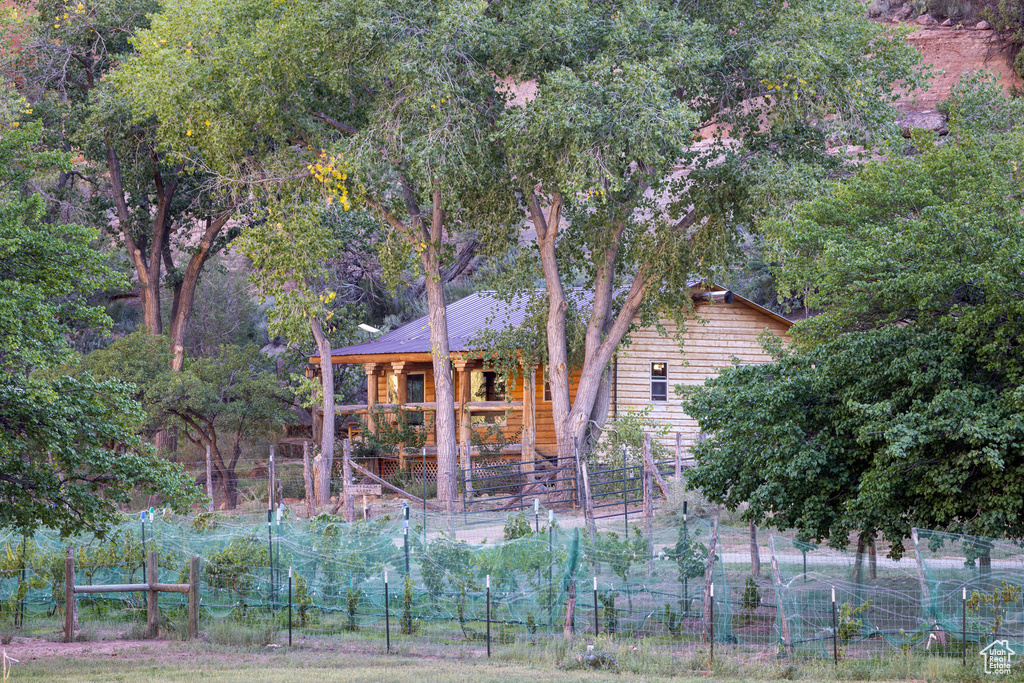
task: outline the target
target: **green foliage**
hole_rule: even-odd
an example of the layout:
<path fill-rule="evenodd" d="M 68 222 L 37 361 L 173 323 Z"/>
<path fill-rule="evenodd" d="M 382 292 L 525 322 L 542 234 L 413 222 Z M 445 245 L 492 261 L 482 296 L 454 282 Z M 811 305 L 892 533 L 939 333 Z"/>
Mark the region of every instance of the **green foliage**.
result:
<path fill-rule="evenodd" d="M 989 594 L 976 590 L 972 591 L 966 604 L 968 611 L 978 614 L 984 608 L 990 613 L 992 637 L 995 637 L 1006 618 L 1008 607 L 1015 604 L 1020 600 L 1022 593 L 1021 585 L 1009 584 L 1005 580 Z"/>
<path fill-rule="evenodd" d="M 298 618 L 298 626 L 303 627 L 314 624 L 314 615 L 310 609 L 313 605 L 312 597 L 309 591 L 308 586 L 304 578 L 300 574 L 294 573 L 293 599 Z"/>
<path fill-rule="evenodd" d="M 645 435 L 650 433 L 652 455 L 655 461 L 665 460 L 670 454 L 668 449 L 657 437 L 668 434 L 671 428 L 665 423 L 651 419 L 652 407 L 648 406 L 638 410 L 628 409 L 618 414 L 614 420 L 605 425 L 604 438 L 587 455 L 591 458 L 596 456 L 598 462 L 613 463 L 617 466 L 621 466 L 624 450 L 626 455 L 626 462 L 633 465 L 642 464 L 644 455 Z"/>
<path fill-rule="evenodd" d="M 615 607 L 616 591 L 608 591 L 604 592 L 599 592 L 598 597 L 600 602 L 604 609 L 605 631 L 610 634 L 616 633 L 618 626 L 618 614 Z"/>
<path fill-rule="evenodd" d="M 664 611 L 663 622 L 672 637 L 677 638 L 681 637 L 683 622 L 679 613 L 671 609 L 670 603 L 664 603 Z"/>
<path fill-rule="evenodd" d="M 354 446 L 357 457 L 396 457 L 399 446 L 417 452 L 425 445 L 427 435 L 432 429 L 430 413 L 421 413 L 424 417 L 424 424 L 417 424 L 410 420 L 411 413 L 407 411 L 382 407 L 375 405 L 372 410 L 372 417 L 377 433 L 369 429 L 366 419 L 361 418 L 361 433 L 365 437 Z"/>
<path fill-rule="evenodd" d="M 639 526 L 634 525 L 632 535 L 622 539 L 614 532 L 597 532 L 594 544 L 586 543 L 585 550 L 587 560 L 596 567 L 603 563 L 607 563 L 610 569 L 624 584 L 628 583 L 630 569 L 633 565 L 647 560 L 650 549 L 650 540 L 644 536 Z"/>
<path fill-rule="evenodd" d="M 348 631 L 358 631 L 358 624 L 356 620 L 360 601 L 363 596 L 363 591 L 359 588 L 350 587 L 346 595 L 346 610 L 348 621 L 346 627 Z M 410 579 L 406 577 L 407 583 Z"/>
<path fill-rule="evenodd" d="M 1018 291 L 1024 264 L 1015 246 L 1024 238 L 1019 160 L 1024 157 L 1024 136 L 1016 129 L 990 135 L 980 125 L 965 131 L 954 126 L 951 140 L 939 146 L 923 135 L 914 140 L 921 154 L 864 165 L 856 175 L 820 197 L 797 207 L 792 222 L 777 221 L 772 228 L 783 267 L 779 278 L 793 291 L 807 291 L 807 304 L 824 312 L 793 327 L 798 351 L 767 366 L 729 368 L 702 387 L 685 389 L 685 406 L 711 438 L 694 447 L 699 466 L 688 480 L 711 500 L 735 509 L 740 500 L 750 502 L 744 518 L 800 531 L 805 538 L 845 546 L 852 531 L 885 535 L 897 557 L 913 525 L 987 536 L 1023 537 L 1021 491 L 1013 484 L 1024 465 L 1020 412 L 1024 358 L 1016 341 L 1024 328 L 1024 306 Z M 977 123 L 999 103 L 982 106 L 983 94 L 969 88 L 953 106 Z"/>
<path fill-rule="evenodd" d="M 742 608 L 752 614 L 761 604 L 761 597 L 757 582 L 753 577 L 748 577 L 745 583 L 745 587 L 742 596 Z"/>
<path fill-rule="evenodd" d="M 708 552 L 707 546 L 699 542 L 695 535 L 690 532 L 681 522 L 678 528 L 677 542 L 673 547 L 664 551 L 664 557 L 675 561 L 679 569 L 678 579 L 681 585 L 685 580 L 704 576 Z"/>
<path fill-rule="evenodd" d="M 867 601 L 855 607 L 849 603 L 844 602 L 839 608 L 837 616 L 837 628 L 836 635 L 838 640 L 837 647 L 837 653 L 840 659 L 844 657 L 849 641 L 861 635 L 864 620 L 856 618 L 862 614 L 871 606 L 871 602 Z"/>
<path fill-rule="evenodd" d="M 98 381 L 91 376 L 69 377 L 59 365 L 71 357 L 68 342 L 82 325 L 102 328 L 110 323 L 101 307 L 91 305 L 87 298 L 97 290 L 121 283 L 90 245 L 99 233 L 81 226 L 47 220 L 44 198 L 27 190 L 30 177 L 67 166 L 65 155 L 35 153 L 41 134 L 39 125 L 16 126 L 10 118 L 0 122 L 0 427 L 0 525 L 29 532 L 44 525 L 69 535 L 84 530 L 105 531 L 116 519 L 116 505 L 127 504 L 134 489 L 164 495 L 169 505 L 182 512 L 197 496 L 181 468 L 158 459 L 134 432 L 143 416 L 128 387 L 117 381 Z M 0 93 L 0 112 L 6 112 L 12 104 L 6 93 Z"/>
<path fill-rule="evenodd" d="M 325 512 L 310 520 L 310 533 L 316 548 L 323 552 L 324 559 L 319 563 L 318 569 L 322 574 L 322 589 L 327 596 L 341 597 L 349 586 L 360 583 L 370 576 L 381 573 L 386 567 L 400 560 L 400 549 L 392 543 L 381 543 L 381 537 L 390 526 L 391 516 L 381 516 L 368 521 L 346 524 Z"/>
<path fill-rule="evenodd" d="M 414 589 L 411 576 L 406 574 L 404 579 L 403 594 L 403 611 L 400 621 L 401 631 L 403 634 L 412 635 L 414 631 L 414 625 L 412 611 L 414 596 Z"/>
<path fill-rule="evenodd" d="M 525 513 L 521 512 L 508 516 L 504 527 L 503 536 L 506 542 L 534 535 L 534 529 L 532 528 L 529 520 Z"/>
<path fill-rule="evenodd" d="M 269 551 L 266 543 L 255 535 L 235 536 L 224 548 L 211 554 L 207 559 L 204 569 L 206 582 L 210 587 L 232 591 L 244 598 L 245 594 L 255 588 L 253 581 L 253 573 L 269 565 Z"/>
<path fill-rule="evenodd" d="M 237 477 L 235 469 L 240 457 L 243 438 L 272 438 L 280 432 L 281 427 L 294 419 L 290 408 L 293 396 L 288 388 L 280 386 L 273 361 L 254 345 L 244 347 L 222 346 L 211 356 L 187 359 L 181 372 L 169 370 L 168 339 L 137 331 L 86 357 L 77 369 L 102 377 L 111 377 L 135 383 L 137 397 L 148 412 L 147 431 L 151 433 L 170 426 L 178 427 L 182 436 L 198 448 L 210 447 L 214 475 L 232 507 L 237 501 Z"/>
<path fill-rule="evenodd" d="M 420 540 L 415 541 L 420 553 L 421 570 L 424 584 L 430 594 L 436 597 L 444 593 L 458 593 L 466 589 L 471 589 L 476 585 L 473 579 L 472 555 L 468 546 L 464 541 L 458 542 L 443 535 L 423 546 Z"/>

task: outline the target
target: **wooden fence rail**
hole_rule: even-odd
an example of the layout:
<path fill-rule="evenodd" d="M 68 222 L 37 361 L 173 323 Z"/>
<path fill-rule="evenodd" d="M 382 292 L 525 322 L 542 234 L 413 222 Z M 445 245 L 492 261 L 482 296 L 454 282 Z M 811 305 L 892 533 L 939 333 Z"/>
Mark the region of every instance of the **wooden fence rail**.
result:
<path fill-rule="evenodd" d="M 165 592 L 188 594 L 188 639 L 195 639 L 198 634 L 199 580 L 199 557 L 193 556 L 190 561 L 189 574 L 190 583 L 184 584 L 167 584 L 158 582 L 158 556 L 156 551 L 149 551 L 147 561 L 147 583 L 131 584 L 75 585 L 75 562 L 70 546 L 65 561 L 66 594 L 65 615 L 65 643 L 73 642 L 76 607 L 75 595 L 82 594 L 136 592 L 147 592 L 147 638 L 156 638 L 158 634 L 159 616 L 158 593 Z"/>

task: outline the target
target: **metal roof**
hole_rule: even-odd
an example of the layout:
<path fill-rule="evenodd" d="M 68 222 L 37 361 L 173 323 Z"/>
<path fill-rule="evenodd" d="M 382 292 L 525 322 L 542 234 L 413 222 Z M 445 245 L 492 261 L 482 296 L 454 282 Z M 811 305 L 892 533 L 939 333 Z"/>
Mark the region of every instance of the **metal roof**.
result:
<path fill-rule="evenodd" d="M 485 291 L 475 293 L 445 306 L 446 311 L 450 351 L 468 351 L 474 348 L 473 341 L 478 338 L 481 332 L 488 329 L 498 331 L 521 325 L 527 316 L 527 308 L 531 297 L 527 295 L 514 296 L 509 303 L 500 299 L 494 292 Z M 343 356 L 373 354 L 431 353 L 429 317 L 425 315 L 368 342 L 332 350 L 332 356 Z"/>
<path fill-rule="evenodd" d="M 481 333 L 487 330 L 499 331 L 520 326 L 527 317 L 529 304 L 534 298 L 527 294 L 514 296 L 508 301 L 501 300 L 496 293 L 491 291 L 481 291 L 446 305 L 450 352 L 470 351 L 479 349 Z M 426 315 L 367 342 L 332 350 L 332 357 L 383 354 L 431 353 L 429 317 Z M 793 324 L 783 317 L 736 294 L 736 300 L 788 325 Z M 588 306 L 593 293 L 580 289 L 566 291 L 566 296 L 576 298 L 578 304 Z M 707 288 L 712 291 L 723 289 L 713 284 Z M 694 280 L 688 285 L 695 286 L 701 284 L 702 280 Z M 540 290 L 536 295 L 545 296 L 546 292 Z"/>

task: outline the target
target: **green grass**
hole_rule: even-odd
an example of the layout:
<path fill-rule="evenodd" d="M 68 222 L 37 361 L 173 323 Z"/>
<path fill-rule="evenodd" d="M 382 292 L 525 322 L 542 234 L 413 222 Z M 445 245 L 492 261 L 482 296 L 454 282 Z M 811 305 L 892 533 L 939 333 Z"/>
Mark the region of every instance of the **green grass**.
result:
<path fill-rule="evenodd" d="M 297 648 L 291 650 L 194 643 L 171 642 L 163 649 L 122 649 L 111 652 L 87 652 L 72 656 L 59 655 L 16 664 L 9 681 L 66 682 L 106 681 L 130 683 L 201 681 L 205 683 L 254 683 L 288 681 L 314 681 L 318 683 L 344 683 L 360 681 L 385 681 L 389 683 L 430 683 L 436 681 L 469 681 L 485 683 L 549 683 L 603 681 L 692 681 L 725 682 L 798 680 L 803 681 L 923 680 L 980 683 L 984 677 L 975 665 L 963 671 L 955 660 L 897 655 L 882 660 L 841 662 L 838 671 L 828 662 L 777 663 L 770 660 L 749 661 L 716 659 L 713 671 L 707 671 L 706 652 L 677 657 L 638 650 L 605 642 L 598 645 L 611 651 L 618 661 L 620 672 L 570 671 L 558 667 L 573 654 L 556 640 L 543 650 L 506 648 L 489 661 L 481 656 L 452 657 L 364 654 Z M 1000 678 L 1002 683 L 1023 680 L 1020 674 Z"/>

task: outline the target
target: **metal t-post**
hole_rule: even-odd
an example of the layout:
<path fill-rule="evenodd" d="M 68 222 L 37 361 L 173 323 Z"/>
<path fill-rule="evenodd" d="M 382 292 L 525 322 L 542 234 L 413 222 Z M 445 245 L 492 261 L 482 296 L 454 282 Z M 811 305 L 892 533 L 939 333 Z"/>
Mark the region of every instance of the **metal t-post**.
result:
<path fill-rule="evenodd" d="M 490 608 L 490 575 L 486 575 L 486 634 L 487 656 L 489 659 L 491 655 L 491 631 Z"/>
<path fill-rule="evenodd" d="M 384 587 L 385 609 L 386 635 L 386 652 L 390 654 L 390 624 L 389 603 L 388 580 L 387 572 L 385 570 L 384 575 Z"/>
<path fill-rule="evenodd" d="M 709 613 L 710 651 L 710 657 L 709 658 L 710 668 L 713 668 L 714 648 L 714 583 L 710 583 L 710 590 Z"/>
<path fill-rule="evenodd" d="M 832 585 L 831 593 L 833 632 L 833 640 L 834 662 L 835 667 L 838 667 L 838 653 L 837 640 L 838 636 L 837 621 L 836 596 L 835 587 Z"/>
<path fill-rule="evenodd" d="M 594 615 L 595 636 L 599 636 L 599 624 L 598 603 L 597 580 L 596 575 L 593 579 L 593 593 Z"/>
<path fill-rule="evenodd" d="M 292 599 L 293 571 L 292 567 L 289 567 L 288 576 L 288 634 L 289 632 L 288 643 L 291 648 L 292 644 Z"/>
<path fill-rule="evenodd" d="M 966 667 L 966 659 L 967 641 L 966 637 L 967 633 L 967 588 L 963 586 L 962 601 L 962 665 Z"/>
<path fill-rule="evenodd" d="M 273 604 L 275 599 L 274 578 L 273 553 L 273 537 L 272 524 L 273 514 L 272 509 L 268 509 L 267 514 L 268 536 L 268 555 L 271 611 L 273 608 Z"/>
<path fill-rule="evenodd" d="M 625 445 L 623 447 L 623 467 L 622 474 L 624 514 L 624 540 L 628 542 L 629 538 L 628 519 L 628 496 L 627 467 L 627 449 Z"/>

